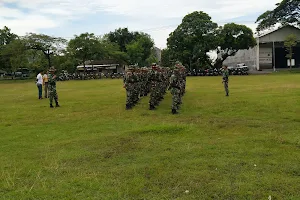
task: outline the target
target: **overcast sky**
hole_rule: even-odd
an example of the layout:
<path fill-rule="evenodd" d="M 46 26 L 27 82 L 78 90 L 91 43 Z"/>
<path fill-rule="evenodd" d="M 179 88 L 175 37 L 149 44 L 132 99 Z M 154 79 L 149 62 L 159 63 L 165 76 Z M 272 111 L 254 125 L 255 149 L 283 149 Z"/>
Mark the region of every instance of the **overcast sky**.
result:
<path fill-rule="evenodd" d="M 151 35 L 154 40 L 157 47 L 162 48 L 166 47 L 166 40 L 169 34 L 178 26 L 185 15 L 194 11 L 203 11 L 209 14 L 215 22 L 221 25 L 228 22 L 233 22 L 247 25 L 254 30 L 256 26 L 254 23 L 256 19 L 260 14 L 269 9 L 273 9 L 279 0 L 200 0 L 103 0 L 0 0 L 0 27 L 7 26 L 15 33 L 19 35 L 24 35 L 28 32 L 44 33 L 50 35 L 64 37 L 68 40 L 75 35 L 85 32 L 92 32 L 97 35 L 101 35 L 120 27 L 128 27 L 130 31 L 143 31 Z"/>

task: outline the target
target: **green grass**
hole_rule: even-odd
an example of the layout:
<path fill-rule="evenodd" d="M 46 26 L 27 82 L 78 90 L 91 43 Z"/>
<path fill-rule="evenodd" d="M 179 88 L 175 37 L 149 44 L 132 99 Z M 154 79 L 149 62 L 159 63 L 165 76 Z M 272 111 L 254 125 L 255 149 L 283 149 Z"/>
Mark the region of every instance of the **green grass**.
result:
<path fill-rule="evenodd" d="M 122 80 L 104 80 L 59 82 L 57 88 L 62 108 L 50 110 L 48 100 L 37 100 L 37 89 L 33 82 L 1 82 L 0 90 L 0 199 L 11 200 L 22 199 L 61 199 L 79 200 L 88 199 L 185 199 L 266 199 L 270 196 L 274 199 L 296 200 L 300 199 L 300 86 L 300 75 L 295 74 L 283 75 L 271 75 L 230 77 L 230 98 L 225 97 L 220 77 L 195 77 L 187 79 L 187 91 L 180 114 L 175 116 L 170 114 L 171 98 L 169 93 L 156 111 L 148 111 L 148 98 L 143 99 L 132 111 L 125 111 L 125 92 L 122 86 Z"/>

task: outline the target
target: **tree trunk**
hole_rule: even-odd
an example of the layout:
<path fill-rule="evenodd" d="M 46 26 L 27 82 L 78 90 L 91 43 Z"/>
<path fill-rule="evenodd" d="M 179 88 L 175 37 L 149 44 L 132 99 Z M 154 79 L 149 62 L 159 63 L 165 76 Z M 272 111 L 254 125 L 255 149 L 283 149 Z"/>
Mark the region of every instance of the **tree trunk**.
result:
<path fill-rule="evenodd" d="M 223 63 L 229 56 L 230 55 L 226 54 L 224 56 L 223 55 L 221 59 L 217 59 L 215 65 L 214 63 L 214 68 L 215 68 L 219 69 L 223 67 Z"/>
<path fill-rule="evenodd" d="M 48 61 L 48 67 L 50 70 L 51 66 L 51 61 L 50 56 L 51 54 L 48 49 L 47 52 L 43 51 L 43 52 L 46 57 Z"/>
<path fill-rule="evenodd" d="M 84 72 L 85 77 L 87 73 L 86 72 L 85 60 L 83 61 L 84 71 Z"/>
<path fill-rule="evenodd" d="M 48 64 L 50 70 L 51 67 L 51 63 L 50 54 L 47 54 Z"/>

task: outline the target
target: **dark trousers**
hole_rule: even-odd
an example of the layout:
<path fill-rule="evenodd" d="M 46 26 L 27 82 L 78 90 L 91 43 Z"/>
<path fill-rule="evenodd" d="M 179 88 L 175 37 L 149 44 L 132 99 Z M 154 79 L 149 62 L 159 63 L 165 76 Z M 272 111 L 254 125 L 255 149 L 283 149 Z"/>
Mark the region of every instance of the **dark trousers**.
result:
<path fill-rule="evenodd" d="M 44 96 L 45 98 L 49 98 L 48 89 L 48 82 L 45 82 L 44 87 Z"/>
<path fill-rule="evenodd" d="M 42 99 L 42 84 L 37 84 L 38 89 L 38 93 L 39 99 Z"/>

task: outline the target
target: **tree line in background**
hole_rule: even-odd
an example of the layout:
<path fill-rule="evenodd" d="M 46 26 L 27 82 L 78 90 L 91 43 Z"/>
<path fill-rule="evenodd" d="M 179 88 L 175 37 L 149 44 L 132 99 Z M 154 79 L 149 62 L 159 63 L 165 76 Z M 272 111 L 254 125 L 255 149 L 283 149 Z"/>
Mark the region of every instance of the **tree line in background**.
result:
<path fill-rule="evenodd" d="M 229 23 L 219 27 L 218 24 L 212 21 L 210 16 L 206 13 L 197 11 L 187 15 L 183 18 L 182 22 L 169 36 L 167 40 L 167 48 L 162 50 L 162 65 L 167 66 L 171 66 L 174 59 L 178 59 L 185 65 L 190 67 L 190 69 L 209 68 L 221 68 L 225 59 L 230 56 L 234 56 L 239 49 L 247 49 L 256 45 L 256 41 L 253 35 L 253 31 L 246 26 L 233 23 Z M 211 59 L 208 53 L 213 51 L 217 52 L 218 56 L 216 60 Z"/>
<path fill-rule="evenodd" d="M 113 60 L 117 62 L 117 64 L 138 64 L 142 66 L 148 65 L 153 62 L 157 62 L 154 50 L 154 42 L 148 34 L 141 32 L 131 32 L 126 28 L 120 28 L 101 37 L 97 36 L 92 33 L 83 33 L 79 35 L 75 35 L 74 38 L 68 41 L 60 37 L 53 37 L 48 35 L 31 33 L 24 36 L 19 36 L 11 32 L 11 31 L 7 26 L 0 30 L 0 69 L 7 71 L 13 72 L 20 68 L 27 68 L 35 72 L 49 68 L 50 66 L 54 66 L 59 70 L 66 70 L 69 72 L 74 72 L 77 66 L 81 64 L 85 65 L 85 61 L 98 60 Z"/>
<path fill-rule="evenodd" d="M 170 34 L 167 43 L 167 48 L 162 50 L 162 66 L 172 66 L 174 60 L 178 59 L 187 66 L 190 66 L 190 69 L 209 68 L 220 68 L 227 57 L 235 55 L 238 50 L 248 49 L 254 47 L 256 43 L 252 30 L 246 26 L 233 23 L 228 23 L 223 26 L 219 26 L 211 20 L 210 16 L 203 11 L 190 13 L 184 17 L 181 24 Z M 276 25 L 281 25 L 283 26 L 289 24 L 300 26 L 300 0 L 283 0 L 277 4 L 274 10 L 267 11 L 258 17 L 256 21 L 257 25 L 257 33 L 268 30 Z M 290 59 L 292 55 L 292 47 L 296 45 L 296 36 L 291 34 L 286 40 L 287 57 Z M 211 59 L 208 53 L 214 51 L 219 55 L 215 60 Z"/>
<path fill-rule="evenodd" d="M 35 71 L 53 66 L 59 69 L 64 69 L 70 72 L 74 72 L 77 65 L 86 63 L 84 61 L 95 60 L 111 59 L 121 64 L 137 64 L 140 66 L 145 66 L 157 61 L 154 48 L 154 42 L 148 34 L 141 32 L 131 32 L 126 28 L 120 28 L 101 37 L 99 37 L 92 33 L 84 33 L 80 35 L 76 35 L 69 41 L 59 37 L 54 37 L 41 34 L 30 33 L 22 37 L 12 33 L 8 27 L 4 27 L 0 32 L 0 69 L 13 71 L 21 67 L 28 68 Z M 161 65 L 165 67 L 172 67 L 175 61 L 178 60 L 191 69 L 208 68 L 220 68 L 227 57 L 235 55 L 239 49 L 248 49 L 256 45 L 256 41 L 250 28 L 246 26 L 233 23 L 229 23 L 221 26 L 211 20 L 211 18 L 207 13 L 200 11 L 196 11 L 184 17 L 181 24 L 170 34 L 167 40 L 167 48 L 162 50 L 161 55 Z M 266 30 L 277 24 L 283 25 L 288 24 L 300 25 L 300 0 L 284 0 L 280 3 L 276 4 L 276 8 L 271 11 L 267 11 L 258 17 L 256 23 L 258 23 L 257 30 L 258 32 Z M 286 43 L 289 59 L 292 54 L 292 48 L 295 43 L 295 36 L 290 38 Z M 213 51 L 218 53 L 218 57 L 212 61 L 208 53 Z"/>

